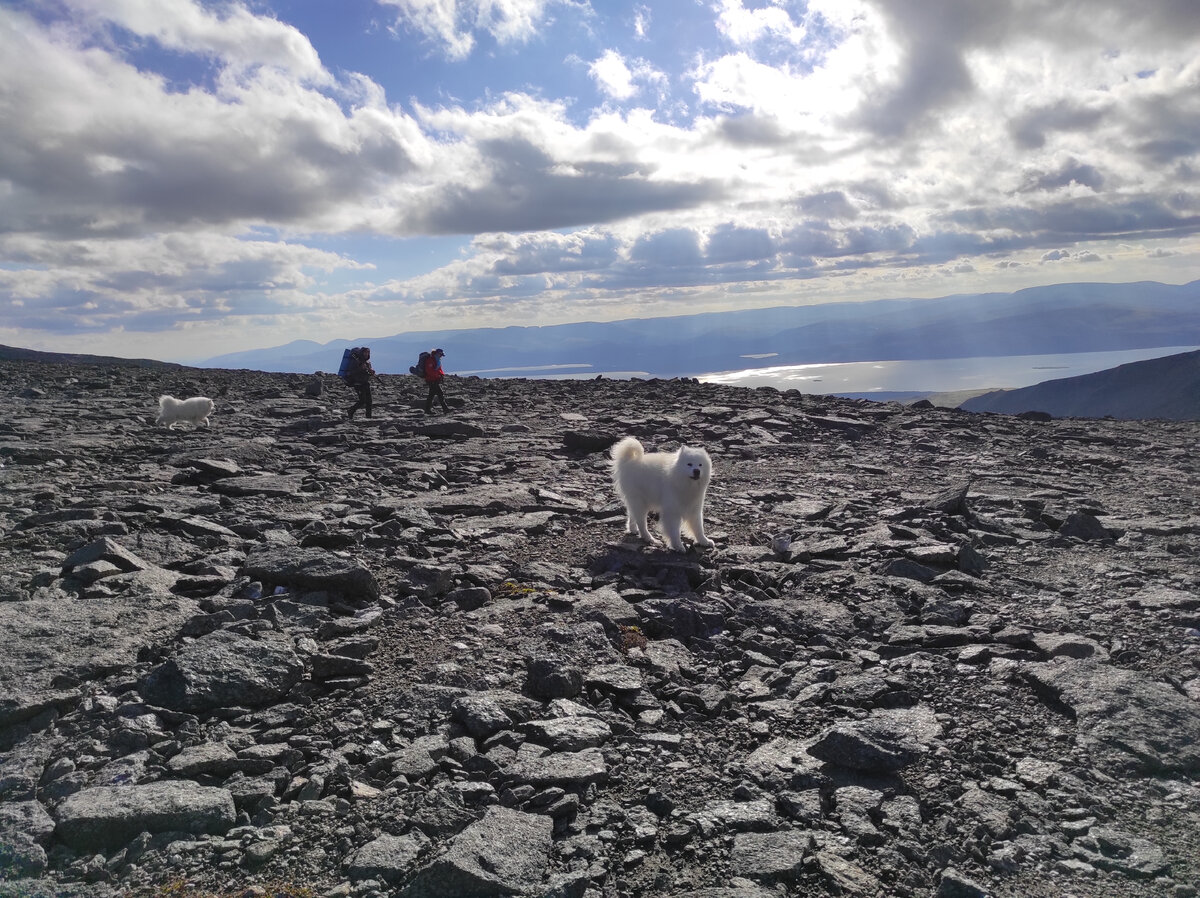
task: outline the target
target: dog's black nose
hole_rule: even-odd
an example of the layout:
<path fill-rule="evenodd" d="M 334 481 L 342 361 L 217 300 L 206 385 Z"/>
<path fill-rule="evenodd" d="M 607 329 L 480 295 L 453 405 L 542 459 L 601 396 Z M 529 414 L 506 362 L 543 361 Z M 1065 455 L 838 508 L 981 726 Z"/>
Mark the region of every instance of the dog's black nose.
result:
<path fill-rule="evenodd" d="M 692 475 L 692 479 L 699 479 L 701 476 L 701 472 L 698 470 L 693 470 Z"/>

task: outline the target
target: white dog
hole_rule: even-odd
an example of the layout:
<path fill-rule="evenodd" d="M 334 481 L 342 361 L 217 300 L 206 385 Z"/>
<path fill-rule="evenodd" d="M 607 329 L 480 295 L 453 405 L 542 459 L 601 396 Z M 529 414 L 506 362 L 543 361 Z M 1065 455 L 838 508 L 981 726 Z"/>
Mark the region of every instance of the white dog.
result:
<path fill-rule="evenodd" d="M 196 397 L 180 400 L 168 395 L 161 395 L 159 399 L 159 412 L 155 422 L 156 425 L 165 425 L 169 428 L 173 428 L 176 423 L 185 422 L 198 426 L 209 426 L 208 418 L 213 412 L 215 407 L 213 401 L 206 397 Z"/>
<path fill-rule="evenodd" d="M 634 437 L 626 437 L 611 448 L 613 481 L 618 495 L 627 509 L 626 531 L 648 542 L 655 542 L 647 526 L 647 512 L 658 511 L 664 536 L 673 551 L 684 551 L 681 536 L 682 527 L 687 526 L 699 546 L 710 547 L 714 544 L 704 534 L 703 514 L 707 488 L 712 474 L 711 460 L 706 450 L 685 446 L 672 453 L 646 453 L 641 443 Z"/>

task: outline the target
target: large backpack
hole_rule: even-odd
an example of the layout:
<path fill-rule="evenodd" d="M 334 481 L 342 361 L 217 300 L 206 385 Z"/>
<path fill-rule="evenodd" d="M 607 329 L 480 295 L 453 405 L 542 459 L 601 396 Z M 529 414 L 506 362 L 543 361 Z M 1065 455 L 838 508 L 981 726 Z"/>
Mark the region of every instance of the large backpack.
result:
<path fill-rule="evenodd" d="M 357 367 L 361 351 L 364 347 L 345 348 L 338 372 L 338 377 L 348 382 L 348 376 L 353 369 Z"/>
<path fill-rule="evenodd" d="M 423 378 L 427 361 L 430 356 L 430 352 L 426 351 L 422 351 L 419 355 L 416 365 L 410 366 L 410 373 Z"/>

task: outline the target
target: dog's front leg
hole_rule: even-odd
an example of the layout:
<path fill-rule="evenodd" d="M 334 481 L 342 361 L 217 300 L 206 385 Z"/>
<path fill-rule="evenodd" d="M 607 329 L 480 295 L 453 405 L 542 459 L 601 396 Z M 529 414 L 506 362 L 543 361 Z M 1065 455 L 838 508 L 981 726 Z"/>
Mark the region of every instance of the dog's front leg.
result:
<path fill-rule="evenodd" d="M 688 525 L 695 538 L 696 545 L 705 548 L 709 548 L 715 545 L 711 540 L 707 538 L 704 531 L 703 518 L 702 513 L 698 513 L 688 519 Z"/>
<path fill-rule="evenodd" d="M 682 521 L 679 515 L 663 512 L 661 515 L 661 525 L 665 539 L 672 550 L 679 552 L 685 551 L 682 541 L 681 527 Z"/>

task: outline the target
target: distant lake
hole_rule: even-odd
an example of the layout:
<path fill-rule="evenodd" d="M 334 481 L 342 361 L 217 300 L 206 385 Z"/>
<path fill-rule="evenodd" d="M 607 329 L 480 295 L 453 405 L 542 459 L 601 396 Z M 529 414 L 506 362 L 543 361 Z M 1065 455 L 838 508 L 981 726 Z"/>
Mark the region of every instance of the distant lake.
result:
<path fill-rule="evenodd" d="M 699 381 L 749 387 L 771 386 L 781 390 L 794 389 L 810 394 L 916 392 L 949 392 L 1024 387 L 1047 381 L 1089 374 L 1130 363 L 1198 350 L 1197 345 L 1132 350 L 1051 355 L 1036 355 L 947 359 L 878 361 L 760 367 L 742 370 L 699 375 Z"/>

